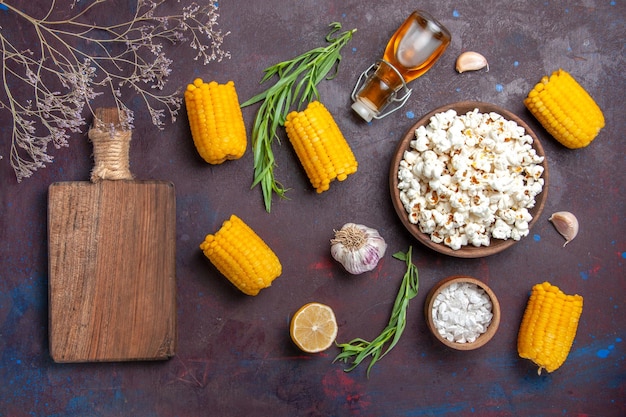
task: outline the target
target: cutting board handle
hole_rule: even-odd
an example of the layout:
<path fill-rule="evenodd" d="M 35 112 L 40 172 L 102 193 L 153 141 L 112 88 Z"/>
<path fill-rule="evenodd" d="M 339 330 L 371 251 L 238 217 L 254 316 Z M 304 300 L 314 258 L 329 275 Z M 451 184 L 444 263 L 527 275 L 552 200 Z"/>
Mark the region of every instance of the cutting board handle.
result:
<path fill-rule="evenodd" d="M 96 108 L 93 125 L 89 130 L 88 135 L 93 144 L 94 152 L 94 167 L 91 174 L 91 181 L 95 183 L 104 180 L 129 180 L 134 179 L 129 168 L 129 152 L 132 130 L 125 128 L 122 122 L 124 119 L 120 114 L 120 110 L 115 107 L 110 108 Z"/>

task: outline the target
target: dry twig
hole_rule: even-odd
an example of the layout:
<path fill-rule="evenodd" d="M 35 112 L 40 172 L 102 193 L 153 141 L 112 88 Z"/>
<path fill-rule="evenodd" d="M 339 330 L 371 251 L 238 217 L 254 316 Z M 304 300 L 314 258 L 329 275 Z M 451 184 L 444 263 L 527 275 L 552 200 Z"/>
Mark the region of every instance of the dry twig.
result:
<path fill-rule="evenodd" d="M 80 132 L 85 123 L 85 107 L 93 114 L 93 100 L 105 94 L 127 117 L 122 126 L 133 128 L 133 112 L 122 99 L 129 94 L 139 98 L 149 113 L 153 124 L 161 129 L 167 115 L 174 122 L 182 103 L 181 93 L 164 91 L 171 69 L 172 62 L 165 53 L 166 46 L 185 43 L 198 52 L 195 58 L 205 65 L 214 60 L 220 61 L 230 55 L 221 48 L 224 36 L 216 27 L 218 18 L 217 7 L 213 2 L 193 3 L 182 7 L 179 0 L 174 13 L 161 12 L 166 7 L 173 7 L 164 0 L 138 0 L 132 18 L 121 16 L 116 23 L 98 24 L 97 20 L 105 15 L 109 21 L 116 16 L 107 6 L 116 4 L 108 0 L 74 0 L 69 17 L 57 18 L 61 11 L 57 6 L 57 0 L 51 0 L 48 10 L 43 9 L 43 17 L 31 16 L 9 1 L 0 1 L 0 49 L 1 63 L 0 110 L 7 110 L 12 116 L 12 131 L 10 161 L 19 182 L 52 161 L 47 149 L 50 142 L 57 148 L 67 146 L 70 132 Z M 22 26 L 9 27 L 27 21 L 26 32 Z"/>

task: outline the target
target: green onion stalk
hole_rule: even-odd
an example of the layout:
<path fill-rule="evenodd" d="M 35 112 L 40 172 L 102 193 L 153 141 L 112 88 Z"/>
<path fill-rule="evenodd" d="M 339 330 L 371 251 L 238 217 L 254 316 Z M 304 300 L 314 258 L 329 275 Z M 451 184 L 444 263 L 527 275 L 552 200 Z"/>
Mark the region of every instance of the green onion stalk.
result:
<path fill-rule="evenodd" d="M 400 252 L 395 253 L 393 257 L 406 263 L 407 268 L 398 293 L 395 300 L 389 322 L 382 332 L 373 341 L 368 341 L 361 338 L 356 338 L 347 343 L 337 345 L 343 350 L 336 357 L 334 361 L 342 361 L 346 363 L 351 361 L 351 365 L 346 370 L 346 372 L 352 371 L 368 357 L 372 356 L 367 371 L 368 378 L 370 371 L 374 364 L 385 356 L 398 342 L 406 326 L 406 320 L 409 301 L 417 295 L 419 286 L 419 280 L 417 267 L 412 262 L 412 249 L 411 245 L 406 253 Z"/>

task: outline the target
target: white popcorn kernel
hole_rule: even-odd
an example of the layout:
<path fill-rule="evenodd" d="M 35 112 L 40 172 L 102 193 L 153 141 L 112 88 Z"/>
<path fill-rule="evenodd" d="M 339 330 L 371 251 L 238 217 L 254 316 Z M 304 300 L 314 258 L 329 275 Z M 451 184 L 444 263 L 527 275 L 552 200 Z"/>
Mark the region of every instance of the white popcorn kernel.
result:
<path fill-rule="evenodd" d="M 527 236 L 529 232 L 528 229 L 524 230 L 519 229 L 515 228 L 512 228 L 511 233 L 511 239 L 516 240 L 516 241 L 521 239 L 522 237 Z"/>
<path fill-rule="evenodd" d="M 513 209 L 508 208 L 510 209 L 501 210 L 499 214 L 499 219 L 505 222 L 509 225 L 513 225 L 515 222 L 517 216 L 517 212 Z"/>
<path fill-rule="evenodd" d="M 531 219 L 532 221 L 532 216 L 528 211 L 526 208 L 522 208 L 516 211 L 516 224 L 522 221 L 526 223 L 530 222 Z"/>
<path fill-rule="evenodd" d="M 399 181 L 397 188 L 403 192 L 406 190 L 410 189 L 410 181 Z"/>
<path fill-rule="evenodd" d="M 533 198 L 541 192 L 543 188 L 544 183 L 543 179 L 539 179 L 531 184 L 528 189 Z M 530 208 L 532 207 L 527 207 Z"/>
<path fill-rule="evenodd" d="M 420 195 L 417 195 L 409 201 L 409 209 L 412 211 L 419 213 L 426 207 L 426 201 L 424 197 Z"/>
<path fill-rule="evenodd" d="M 421 190 L 410 187 L 409 187 L 406 192 L 406 195 L 409 199 L 414 200 L 420 197 L 419 191 Z"/>
<path fill-rule="evenodd" d="M 400 200 L 405 209 L 405 210 L 409 211 L 410 210 L 406 209 L 410 207 L 410 200 L 406 192 L 402 191 L 399 194 Z"/>
<path fill-rule="evenodd" d="M 398 178 L 401 182 L 405 181 L 409 181 L 413 179 L 414 177 L 412 172 L 409 168 L 403 167 L 402 166 L 399 170 L 398 174 Z"/>
<path fill-rule="evenodd" d="M 523 154 L 518 152 L 507 152 L 506 154 L 505 152 L 506 162 L 507 160 L 509 166 L 521 166 L 523 161 Z"/>
<path fill-rule="evenodd" d="M 463 246 L 467 245 L 468 241 L 467 237 L 466 235 L 462 235 L 457 233 L 457 234 L 448 235 L 444 240 L 445 244 L 455 250 L 459 249 Z"/>
<path fill-rule="evenodd" d="M 497 142 L 499 142 L 497 135 L 497 133 L 493 131 L 491 131 L 488 137 L 482 140 L 480 145 L 483 148 L 490 151 L 494 151 L 496 147 Z"/>
<path fill-rule="evenodd" d="M 404 161 L 406 161 L 406 163 L 410 165 L 414 164 L 418 156 L 417 153 L 409 151 L 405 151 L 404 154 Z"/>
<path fill-rule="evenodd" d="M 496 177 L 487 182 L 493 190 L 500 192 L 507 192 L 512 188 L 513 180 L 510 176 L 499 176 L 501 177 Z"/>
<path fill-rule="evenodd" d="M 532 178 L 536 180 L 540 178 L 542 175 L 544 170 L 542 165 L 533 165 L 532 166 L 528 166 L 526 167 L 526 171 Z"/>
<path fill-rule="evenodd" d="M 438 155 L 441 155 L 449 151 L 451 147 L 451 143 L 448 138 L 447 131 L 438 131 L 433 134 L 432 139 L 432 144 L 433 150 L 437 152 Z"/>
<path fill-rule="evenodd" d="M 444 239 L 444 237 L 438 232 L 440 231 L 433 231 L 430 235 L 431 241 L 435 243 L 442 243 Z M 434 222 L 433 223 L 434 225 Z M 434 227 L 433 228 L 434 230 Z"/>
<path fill-rule="evenodd" d="M 459 213 L 463 213 L 467 212 L 470 208 L 470 197 L 465 192 L 461 191 L 462 192 L 457 192 L 452 195 L 449 200 L 450 201 L 450 205 L 455 211 Z"/>
<path fill-rule="evenodd" d="M 418 220 L 421 231 L 426 234 L 431 234 L 435 232 L 436 223 L 433 218 L 431 214 L 432 210 L 423 210 L 418 213 Z"/>
<path fill-rule="evenodd" d="M 426 133 L 426 129 L 421 125 L 416 131 L 415 138 L 411 143 L 411 147 L 419 152 L 423 152 L 429 149 L 430 141 Z"/>
<path fill-rule="evenodd" d="M 436 225 L 440 230 L 443 225 L 444 225 L 447 220 L 447 216 L 446 213 L 444 213 L 436 209 L 431 211 L 431 214 L 434 221 Z"/>
<path fill-rule="evenodd" d="M 468 242 L 472 245 L 476 247 L 487 246 L 489 246 L 490 242 L 490 238 L 487 234 L 481 233 L 482 234 L 477 234 L 468 239 Z"/>
<path fill-rule="evenodd" d="M 460 132 L 456 132 L 453 134 L 451 134 L 449 138 L 452 150 L 457 151 L 463 149 L 463 148 L 465 144 L 465 135 Z"/>
<path fill-rule="evenodd" d="M 471 214 L 479 219 L 484 219 L 482 220 L 488 219 L 490 218 L 492 214 L 488 204 L 483 204 L 479 205 L 475 205 L 470 207 L 469 212 Z"/>
<path fill-rule="evenodd" d="M 452 156 L 451 161 L 451 168 L 455 171 L 454 178 L 459 179 L 467 175 L 468 170 L 469 166 L 468 161 L 466 156 L 461 154 L 457 154 Z"/>
<path fill-rule="evenodd" d="M 439 202 L 439 198 L 437 192 L 433 190 L 431 190 L 425 194 L 425 200 L 429 207 L 433 207 L 434 206 Z"/>
<path fill-rule="evenodd" d="M 493 228 L 491 232 L 492 236 L 497 239 L 505 240 L 511 237 L 512 227 L 501 219 L 497 219 Z"/>
<path fill-rule="evenodd" d="M 417 159 L 412 167 L 411 172 L 413 176 L 417 178 L 421 178 L 423 175 L 424 164 L 424 160 L 420 157 L 417 158 L 419 159 Z"/>
<path fill-rule="evenodd" d="M 504 193 L 493 194 L 490 198 L 490 202 L 494 205 L 494 212 L 505 210 L 513 206 L 514 200 L 511 195 Z"/>

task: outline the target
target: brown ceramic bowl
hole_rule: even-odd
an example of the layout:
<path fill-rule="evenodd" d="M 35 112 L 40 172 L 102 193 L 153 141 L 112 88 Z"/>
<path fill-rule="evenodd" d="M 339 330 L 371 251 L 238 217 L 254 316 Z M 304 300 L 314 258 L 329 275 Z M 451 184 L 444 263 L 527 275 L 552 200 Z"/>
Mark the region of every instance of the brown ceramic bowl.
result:
<path fill-rule="evenodd" d="M 483 346 L 493 338 L 499 326 L 501 316 L 499 303 L 497 298 L 493 291 L 484 283 L 478 279 L 466 276 L 459 275 L 446 278 L 437 283 L 430 291 L 426 297 L 425 306 L 425 315 L 428 327 L 436 339 L 448 347 L 458 350 L 471 350 L 479 348 Z M 493 317 L 485 332 L 483 333 L 473 342 L 462 343 L 451 341 L 441 336 L 433 321 L 432 312 L 434 302 L 438 294 L 445 288 L 455 283 L 472 283 L 483 289 L 491 299 Z"/>
<path fill-rule="evenodd" d="M 396 212 L 406 229 L 420 242 L 426 246 L 438 252 L 459 258 L 478 258 L 498 253 L 514 245 L 517 241 L 512 239 L 504 240 L 491 238 L 489 246 L 476 247 L 472 245 L 466 245 L 456 250 L 442 243 L 433 242 L 428 234 L 423 233 L 416 224 L 411 223 L 400 199 L 400 193 L 398 187 L 398 172 L 400 163 L 404 156 L 404 152 L 410 149 L 410 143 L 414 138 L 415 130 L 422 125 L 427 125 L 434 114 L 453 109 L 460 115 L 477 108 L 481 113 L 496 112 L 506 119 L 511 120 L 524 128 L 526 132 L 533 140 L 533 147 L 538 155 L 544 156 L 543 166 L 544 170 L 543 174 L 544 184 L 542 192 L 536 196 L 535 205 L 529 212 L 532 216 L 529 226 L 531 229 L 539 217 L 545 205 L 549 180 L 547 163 L 544 150 L 536 135 L 524 121 L 514 114 L 502 108 L 492 104 L 481 102 L 464 101 L 447 105 L 434 110 L 423 117 L 409 129 L 397 146 L 390 168 L 389 179 L 391 198 Z"/>

